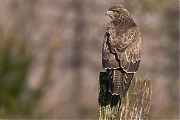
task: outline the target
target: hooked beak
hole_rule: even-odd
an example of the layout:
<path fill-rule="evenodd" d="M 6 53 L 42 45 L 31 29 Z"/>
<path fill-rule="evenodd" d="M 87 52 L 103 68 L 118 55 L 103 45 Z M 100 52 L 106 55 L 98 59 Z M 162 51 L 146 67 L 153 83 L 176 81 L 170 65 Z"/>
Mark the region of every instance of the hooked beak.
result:
<path fill-rule="evenodd" d="M 113 14 L 114 14 L 114 12 L 109 10 L 105 13 L 105 17 L 107 14 L 109 16 Z"/>

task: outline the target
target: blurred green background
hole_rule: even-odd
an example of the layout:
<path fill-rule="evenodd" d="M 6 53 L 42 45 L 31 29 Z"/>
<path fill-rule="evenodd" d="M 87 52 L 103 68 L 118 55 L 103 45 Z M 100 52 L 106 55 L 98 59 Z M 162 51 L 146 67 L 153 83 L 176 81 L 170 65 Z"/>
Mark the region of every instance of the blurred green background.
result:
<path fill-rule="evenodd" d="M 152 80 L 153 88 L 150 114 L 149 119 L 179 119 L 179 27 L 179 10 L 178 1 L 172 0 L 113 0 L 109 1 L 105 0 L 1 0 L 0 3 L 0 118 L 7 119 L 30 119 L 34 118 L 66 119 L 98 119 L 98 76 L 100 71 L 104 71 L 101 66 L 101 51 L 102 41 L 107 24 L 110 20 L 105 14 L 106 10 L 115 4 L 122 4 L 129 11 L 140 28 L 142 36 L 143 43 L 141 64 L 136 76 Z"/>

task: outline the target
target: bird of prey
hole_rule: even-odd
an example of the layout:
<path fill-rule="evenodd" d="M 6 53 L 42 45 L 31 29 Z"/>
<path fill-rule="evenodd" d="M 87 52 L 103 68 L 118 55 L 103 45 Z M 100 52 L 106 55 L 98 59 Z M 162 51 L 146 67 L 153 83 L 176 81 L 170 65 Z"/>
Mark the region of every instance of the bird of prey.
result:
<path fill-rule="evenodd" d="M 126 94 L 131 83 L 134 74 L 138 69 L 140 62 L 141 42 L 141 36 L 140 31 L 129 12 L 121 5 L 115 5 L 108 9 L 109 10 L 105 13 L 111 18 L 111 20 L 107 25 L 107 29 L 105 33 L 103 41 L 102 54 L 102 65 L 103 67 L 106 71 L 108 75 L 109 87 L 109 92 L 114 96 L 118 96 L 118 101 L 122 102 L 121 101 L 121 100 Z"/>

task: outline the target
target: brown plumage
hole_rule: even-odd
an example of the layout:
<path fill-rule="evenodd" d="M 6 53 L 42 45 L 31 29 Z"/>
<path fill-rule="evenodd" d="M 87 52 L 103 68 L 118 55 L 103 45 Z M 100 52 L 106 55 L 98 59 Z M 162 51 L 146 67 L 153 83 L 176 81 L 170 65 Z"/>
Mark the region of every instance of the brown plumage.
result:
<path fill-rule="evenodd" d="M 121 5 L 113 5 L 106 13 L 111 19 L 110 23 L 107 24 L 107 29 L 104 37 L 102 51 L 102 65 L 104 69 L 106 69 L 108 75 L 109 83 L 109 90 L 113 96 L 119 96 L 119 100 L 121 100 L 125 95 L 129 87 L 132 80 L 134 74 L 138 69 L 140 62 L 141 41 L 141 37 L 139 28 L 133 20 L 129 12 Z"/>

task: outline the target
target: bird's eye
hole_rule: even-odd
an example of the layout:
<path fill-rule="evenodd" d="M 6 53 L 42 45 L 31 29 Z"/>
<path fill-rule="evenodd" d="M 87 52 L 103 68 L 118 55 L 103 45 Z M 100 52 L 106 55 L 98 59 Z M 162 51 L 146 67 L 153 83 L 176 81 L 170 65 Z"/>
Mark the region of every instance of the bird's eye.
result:
<path fill-rule="evenodd" d="M 117 12 L 117 10 L 113 10 L 113 12 Z"/>

